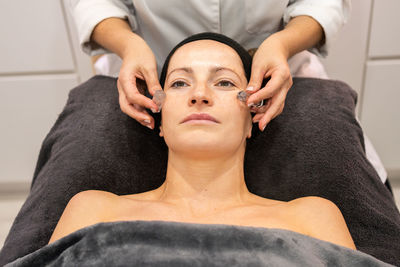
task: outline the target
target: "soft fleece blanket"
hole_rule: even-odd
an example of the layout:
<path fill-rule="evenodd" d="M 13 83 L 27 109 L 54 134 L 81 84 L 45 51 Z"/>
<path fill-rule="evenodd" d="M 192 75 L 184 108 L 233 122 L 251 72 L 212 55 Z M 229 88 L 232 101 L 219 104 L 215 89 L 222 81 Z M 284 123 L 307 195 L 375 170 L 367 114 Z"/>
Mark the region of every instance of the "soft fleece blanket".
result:
<path fill-rule="evenodd" d="M 358 250 L 371 255 L 383 261 L 400 266 L 400 214 L 389 191 L 384 185 L 365 155 L 363 133 L 354 113 L 357 95 L 349 86 L 339 81 L 304 78 L 295 78 L 287 97 L 284 111 L 268 125 L 264 132 L 260 132 L 255 124 L 253 135 L 247 143 L 244 168 L 247 186 L 252 193 L 268 198 L 285 201 L 306 196 L 319 196 L 331 200 L 340 208 Z M 0 267 L 39 249 L 46 245 L 68 201 L 76 194 L 85 190 L 104 190 L 120 195 L 139 193 L 157 188 L 163 183 L 167 164 L 167 147 L 156 131 L 149 130 L 121 111 L 118 100 L 117 79 L 108 77 L 96 76 L 71 90 L 65 107 L 43 142 L 34 174 L 30 193 L 14 222 L 0 254 Z"/>
<path fill-rule="evenodd" d="M 377 259 L 367 254 L 291 231 L 282 229 L 212 224 L 202 224 L 156 221 L 126 221 L 124 222 L 101 223 L 84 228 L 15 261 L 5 266 L 154 266 L 286 266 L 392 266 Z"/>

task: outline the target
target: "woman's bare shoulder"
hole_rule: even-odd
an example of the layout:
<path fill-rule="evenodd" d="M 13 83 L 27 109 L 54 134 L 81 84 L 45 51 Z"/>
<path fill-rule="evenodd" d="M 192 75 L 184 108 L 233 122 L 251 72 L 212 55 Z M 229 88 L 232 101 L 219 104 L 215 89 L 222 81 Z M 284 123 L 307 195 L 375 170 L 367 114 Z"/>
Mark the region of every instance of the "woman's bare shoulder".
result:
<path fill-rule="evenodd" d="M 112 204 L 119 199 L 119 196 L 113 193 L 105 191 L 97 190 L 87 190 L 78 193 L 71 198 L 66 207 L 66 210 L 72 211 L 76 213 L 82 213 L 82 216 L 86 217 L 90 217 L 99 216 L 104 209 L 105 211 L 107 207 Z"/>
<path fill-rule="evenodd" d="M 97 200 L 95 201 L 102 200 L 110 200 L 119 196 L 115 194 L 110 192 L 99 190 L 87 190 L 78 193 L 71 198 L 70 202 L 73 201 L 84 201 Z"/>
<path fill-rule="evenodd" d="M 95 224 L 103 221 L 107 215 L 103 211 L 113 211 L 107 207 L 109 207 L 118 200 L 118 195 L 109 192 L 97 190 L 86 190 L 78 193 L 71 198 L 63 212 L 50 239 L 49 243 L 51 243 L 58 239 L 87 226 Z"/>
<path fill-rule="evenodd" d="M 288 202 L 289 207 L 294 210 L 297 215 L 297 218 L 306 230 L 309 236 L 350 248 L 356 249 L 355 245 L 352 238 L 344 218 L 338 206 L 333 202 L 325 198 L 314 196 L 309 196 L 303 197 Z"/>
<path fill-rule="evenodd" d="M 321 220 L 331 219 L 335 219 L 335 221 L 340 219 L 344 219 L 340 210 L 335 203 L 325 198 L 320 197 L 316 196 L 306 196 L 308 197 L 303 197 L 292 200 L 288 202 L 288 206 L 292 209 L 296 210 L 297 214 L 301 214 L 301 216 L 309 220 L 317 222 Z"/>
<path fill-rule="evenodd" d="M 292 200 L 288 202 L 293 208 L 298 208 L 309 209 L 312 211 L 319 206 L 328 206 L 332 208 L 337 208 L 336 204 L 329 200 L 328 199 L 316 196 L 305 196 L 307 197 L 302 197 Z"/>

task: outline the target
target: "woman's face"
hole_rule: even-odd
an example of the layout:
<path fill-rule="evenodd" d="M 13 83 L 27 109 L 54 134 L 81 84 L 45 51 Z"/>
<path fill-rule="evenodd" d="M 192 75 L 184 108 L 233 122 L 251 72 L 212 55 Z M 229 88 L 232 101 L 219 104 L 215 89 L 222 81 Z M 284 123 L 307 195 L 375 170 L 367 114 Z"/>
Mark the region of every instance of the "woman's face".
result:
<path fill-rule="evenodd" d="M 246 137 L 250 138 L 252 125 L 250 111 L 246 104 L 237 99 L 238 92 L 246 88 L 247 82 L 241 59 L 234 49 L 224 44 L 211 40 L 201 40 L 188 43 L 179 48 L 172 57 L 169 64 L 164 89 L 166 96 L 162 109 L 162 122 L 160 128 L 160 136 L 163 136 L 170 150 L 200 155 L 217 156 L 221 154 L 234 152 L 245 145 Z M 185 118 L 193 114 L 206 114 L 213 117 L 216 121 L 197 119 L 185 121 Z"/>

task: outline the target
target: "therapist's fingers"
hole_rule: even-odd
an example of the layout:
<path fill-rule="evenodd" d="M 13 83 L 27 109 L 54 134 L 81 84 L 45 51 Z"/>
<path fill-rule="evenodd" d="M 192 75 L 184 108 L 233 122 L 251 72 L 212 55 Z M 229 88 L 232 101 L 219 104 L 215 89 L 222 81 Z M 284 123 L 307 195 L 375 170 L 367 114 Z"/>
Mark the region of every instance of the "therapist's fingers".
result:
<path fill-rule="evenodd" d="M 252 113 L 257 113 L 255 114 L 261 113 L 265 113 L 269 107 L 271 102 L 270 102 L 269 99 L 265 100 L 264 101 L 264 105 L 260 107 L 251 107 L 250 110 Z"/>
<path fill-rule="evenodd" d="M 285 100 L 287 92 L 286 90 L 282 90 L 278 95 L 274 97 L 270 100 L 271 104 L 270 105 L 264 114 L 260 113 L 261 114 L 256 114 L 261 116 L 261 118 L 257 117 L 259 120 L 259 129 L 263 131 L 269 122 L 280 114 L 281 114 L 284 108 Z"/>
<path fill-rule="evenodd" d="M 157 105 L 149 98 L 144 95 L 145 88 L 140 88 L 140 84 L 139 81 L 144 79 L 140 73 L 136 72 L 129 74 L 125 74 L 127 73 L 121 71 L 120 75 L 118 79 L 120 88 L 124 92 L 126 99 L 129 104 L 136 104 L 142 107 L 145 107 L 149 109 L 157 110 Z"/>
<path fill-rule="evenodd" d="M 261 86 L 265 75 L 265 71 L 262 67 L 255 64 L 253 64 L 251 72 L 251 76 L 249 82 L 245 91 L 251 94 L 259 90 Z"/>
<path fill-rule="evenodd" d="M 120 80 L 117 80 L 117 85 L 119 93 L 119 101 L 120 107 L 122 111 L 123 112 L 137 121 L 143 125 L 151 129 L 155 128 L 154 127 L 154 120 L 140 104 L 131 104 L 128 100 L 126 95 L 122 87 Z M 150 99 L 142 95 L 138 92 L 136 94 L 140 95 L 140 96 L 150 100 L 152 102 Z"/>
<path fill-rule="evenodd" d="M 260 120 L 264 115 L 266 111 L 271 105 L 271 101 L 268 101 L 265 105 L 260 108 L 253 108 L 253 113 L 256 113 L 253 117 L 252 119 L 253 123 L 258 123 Z"/>
<path fill-rule="evenodd" d="M 286 70 L 276 69 L 271 74 L 271 78 L 267 83 L 264 88 L 262 88 L 250 96 L 247 101 L 248 104 L 253 103 L 257 103 L 262 100 L 270 98 L 279 92 L 279 90 L 287 88 L 290 88 L 292 84 L 292 79 L 290 73 L 291 72 L 286 72 Z"/>
<path fill-rule="evenodd" d="M 143 72 L 144 78 L 146 82 L 148 90 L 152 96 L 155 92 L 157 90 L 162 90 L 162 88 L 159 82 L 157 71 L 157 69 L 155 68 L 147 68 L 149 69 L 145 69 L 141 72 Z"/>
<path fill-rule="evenodd" d="M 123 87 L 125 93 L 127 97 L 128 102 L 131 104 L 135 104 L 140 106 L 144 108 L 152 109 L 153 110 L 157 110 L 158 108 L 156 104 L 152 101 L 152 99 L 144 95 L 144 91 L 140 90 L 138 90 L 139 79 L 138 79 L 131 81 L 133 82 L 128 84 L 133 86 L 131 88 Z"/>

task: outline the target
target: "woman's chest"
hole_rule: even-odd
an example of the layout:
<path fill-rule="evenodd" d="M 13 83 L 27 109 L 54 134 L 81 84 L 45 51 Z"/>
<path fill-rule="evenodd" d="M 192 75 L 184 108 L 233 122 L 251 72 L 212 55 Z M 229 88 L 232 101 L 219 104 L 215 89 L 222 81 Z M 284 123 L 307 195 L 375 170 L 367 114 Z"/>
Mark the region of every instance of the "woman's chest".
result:
<path fill-rule="evenodd" d="M 303 234 L 307 234 L 304 228 L 299 222 L 295 213 L 289 209 L 284 207 L 274 208 L 262 207 L 238 208 L 215 212 L 211 212 L 206 214 L 183 212 L 178 209 L 162 206 L 164 205 L 140 205 L 133 209 L 124 209 L 116 212 L 113 217 L 107 219 L 108 222 L 115 221 L 131 221 L 135 220 L 156 221 L 170 221 L 190 223 L 209 224 L 220 224 L 257 227 L 270 228 L 275 228 L 289 230 Z"/>

